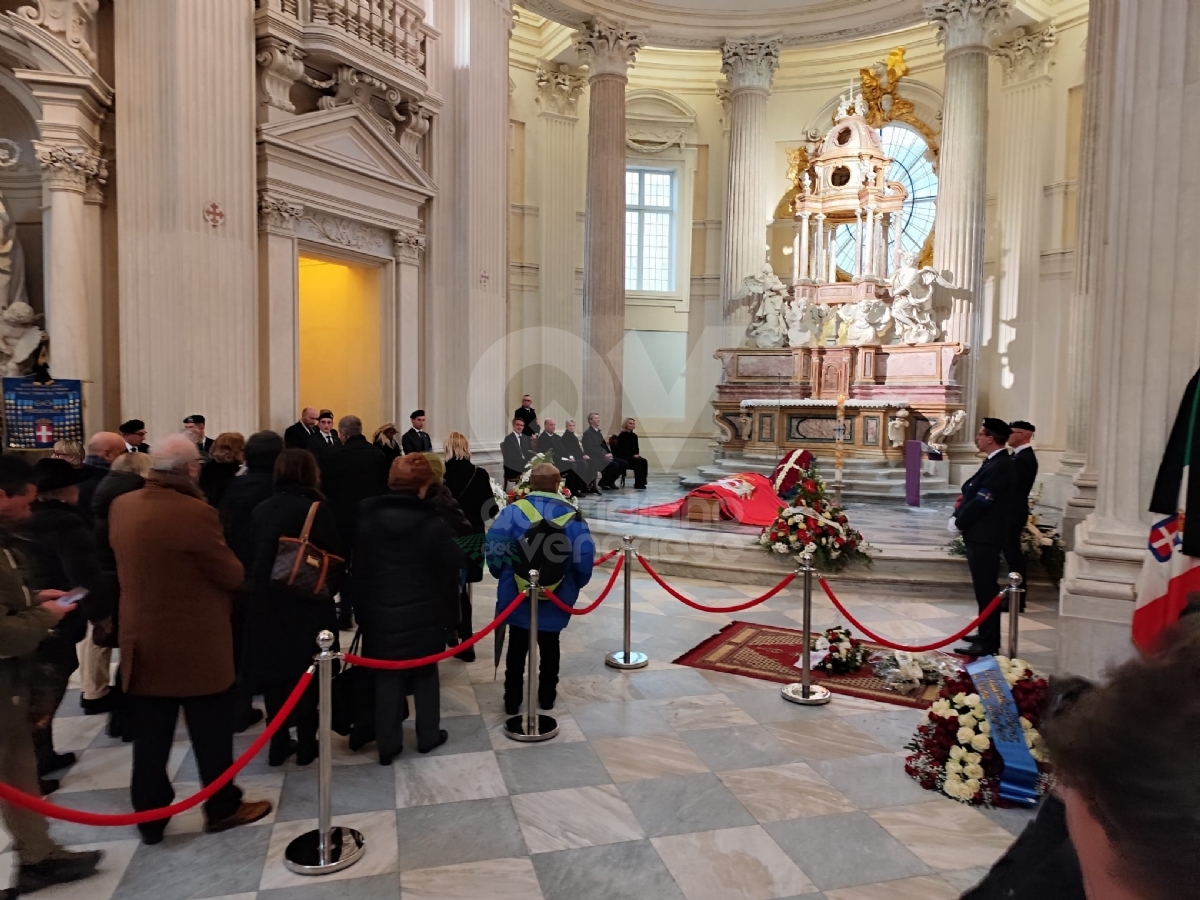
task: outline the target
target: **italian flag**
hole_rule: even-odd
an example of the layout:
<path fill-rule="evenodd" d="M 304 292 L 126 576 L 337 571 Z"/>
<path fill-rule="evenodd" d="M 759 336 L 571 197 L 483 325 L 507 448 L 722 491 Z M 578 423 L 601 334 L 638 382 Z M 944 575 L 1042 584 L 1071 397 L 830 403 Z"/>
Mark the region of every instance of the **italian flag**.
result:
<path fill-rule="evenodd" d="M 1197 413 L 1200 408 L 1200 372 L 1188 386 L 1159 470 L 1150 510 L 1166 517 L 1158 519 L 1151 528 L 1143 567 L 1136 585 L 1136 602 L 1132 626 L 1133 641 L 1143 651 L 1153 648 L 1160 634 L 1177 620 L 1193 598 L 1200 598 L 1200 526 L 1187 533 L 1187 511 L 1191 465 L 1196 451 L 1195 445 Z"/>

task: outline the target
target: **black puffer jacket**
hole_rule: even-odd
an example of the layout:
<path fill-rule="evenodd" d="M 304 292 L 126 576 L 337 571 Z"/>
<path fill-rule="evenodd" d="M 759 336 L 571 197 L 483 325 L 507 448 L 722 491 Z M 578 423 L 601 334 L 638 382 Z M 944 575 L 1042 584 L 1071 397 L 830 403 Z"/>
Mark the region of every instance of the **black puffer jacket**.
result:
<path fill-rule="evenodd" d="M 412 659 L 434 654 L 446 648 L 446 630 L 458 624 L 458 576 L 467 561 L 451 530 L 431 504 L 409 492 L 394 492 L 363 501 L 359 510 L 359 527 L 354 558 L 353 578 L 356 601 L 355 612 L 361 624 L 364 656 L 385 659 Z"/>

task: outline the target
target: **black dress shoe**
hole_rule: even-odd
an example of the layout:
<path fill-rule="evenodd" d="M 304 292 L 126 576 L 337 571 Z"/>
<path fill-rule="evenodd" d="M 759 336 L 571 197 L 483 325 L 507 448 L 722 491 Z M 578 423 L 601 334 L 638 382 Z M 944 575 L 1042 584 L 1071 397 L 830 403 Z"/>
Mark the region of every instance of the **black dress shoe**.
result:
<path fill-rule="evenodd" d="M 980 641 L 980 637 L 978 633 L 965 635 L 963 639 L 966 645 L 974 644 L 978 644 Z"/>
<path fill-rule="evenodd" d="M 235 732 L 242 733 L 262 720 L 264 716 L 263 711 L 255 707 L 251 707 L 249 711 L 241 714 L 235 724 Z"/>
<path fill-rule="evenodd" d="M 476 661 L 476 653 L 474 645 L 459 653 L 455 654 L 454 658 L 458 659 L 466 663 L 472 663 Z"/>
<path fill-rule="evenodd" d="M 38 782 L 39 786 L 39 793 L 44 797 L 57 791 L 61 785 L 60 780 L 48 778 L 39 778 Z"/>
<path fill-rule="evenodd" d="M 314 744 L 302 744 L 298 745 L 295 756 L 295 761 L 298 766 L 307 766 L 317 759 L 319 754 L 318 745 Z"/>
<path fill-rule="evenodd" d="M 142 844 L 149 846 L 159 845 L 164 840 L 165 826 L 161 823 L 149 823 L 138 826 L 141 836 Z"/>
<path fill-rule="evenodd" d="M 357 752 L 367 745 L 375 740 L 375 736 L 373 732 L 351 730 L 348 740 L 351 752 Z"/>
<path fill-rule="evenodd" d="M 510 716 L 517 715 L 520 711 L 521 701 L 513 701 L 505 700 L 505 713 Z"/>
<path fill-rule="evenodd" d="M 543 695 L 539 697 L 539 706 L 544 710 L 549 710 L 553 709 L 556 701 L 556 696 L 552 695 Z"/>
<path fill-rule="evenodd" d="M 54 885 L 77 881 L 93 875 L 103 856 L 103 851 L 74 852 L 61 850 L 52 857 L 35 864 L 20 865 L 17 878 L 16 890 L 19 895 L 32 893 Z"/>
<path fill-rule="evenodd" d="M 609 491 L 613 491 L 617 490 L 617 486 L 614 484 L 601 483 L 598 487 L 602 490 Z"/>
<path fill-rule="evenodd" d="M 979 643 L 971 643 L 971 644 L 954 648 L 953 652 L 959 655 L 973 657 L 979 657 L 993 655 L 993 653 L 985 649 Z"/>
<path fill-rule="evenodd" d="M 107 713 L 111 711 L 114 707 L 115 694 L 111 690 L 102 697 L 90 700 L 81 698 L 80 705 L 86 716 Z"/>
<path fill-rule="evenodd" d="M 418 752 L 423 754 L 428 753 L 444 744 L 448 741 L 448 732 L 444 729 L 439 731 L 439 736 L 437 741 L 433 745 L 426 748 L 418 747 Z"/>
<path fill-rule="evenodd" d="M 297 742 L 289 740 L 285 746 L 277 746 L 273 744 L 270 748 L 268 756 L 268 765 L 272 767 L 278 767 L 283 766 L 287 759 L 297 752 L 298 746 Z"/>

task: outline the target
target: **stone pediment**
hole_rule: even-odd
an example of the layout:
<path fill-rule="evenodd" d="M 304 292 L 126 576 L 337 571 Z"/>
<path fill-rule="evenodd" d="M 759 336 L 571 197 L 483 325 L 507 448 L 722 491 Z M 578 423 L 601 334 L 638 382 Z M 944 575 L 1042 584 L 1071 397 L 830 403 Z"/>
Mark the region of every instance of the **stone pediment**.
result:
<path fill-rule="evenodd" d="M 329 110 L 320 110 L 302 115 L 291 120 L 260 126 L 260 140 L 277 147 L 284 147 L 361 177 L 374 178 L 429 196 L 437 194 L 437 187 L 422 168 L 371 115 L 352 104 Z"/>

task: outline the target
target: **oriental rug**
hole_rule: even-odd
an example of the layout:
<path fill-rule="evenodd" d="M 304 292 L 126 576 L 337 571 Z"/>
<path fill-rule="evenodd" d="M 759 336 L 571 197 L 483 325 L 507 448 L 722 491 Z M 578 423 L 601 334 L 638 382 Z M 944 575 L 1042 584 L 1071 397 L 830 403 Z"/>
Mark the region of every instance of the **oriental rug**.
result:
<path fill-rule="evenodd" d="M 802 674 L 796 665 L 802 653 L 803 632 L 777 626 L 735 621 L 674 661 L 675 664 L 748 677 L 785 684 L 799 682 Z M 882 680 L 874 675 L 869 666 L 865 666 L 856 673 L 833 675 L 814 668 L 812 675 L 813 683 L 822 685 L 832 692 L 917 709 L 927 709 L 937 697 L 938 685 L 921 685 L 914 693 L 904 694 L 888 688 Z M 863 640 L 863 645 L 871 651 L 886 649 L 878 644 Z"/>

